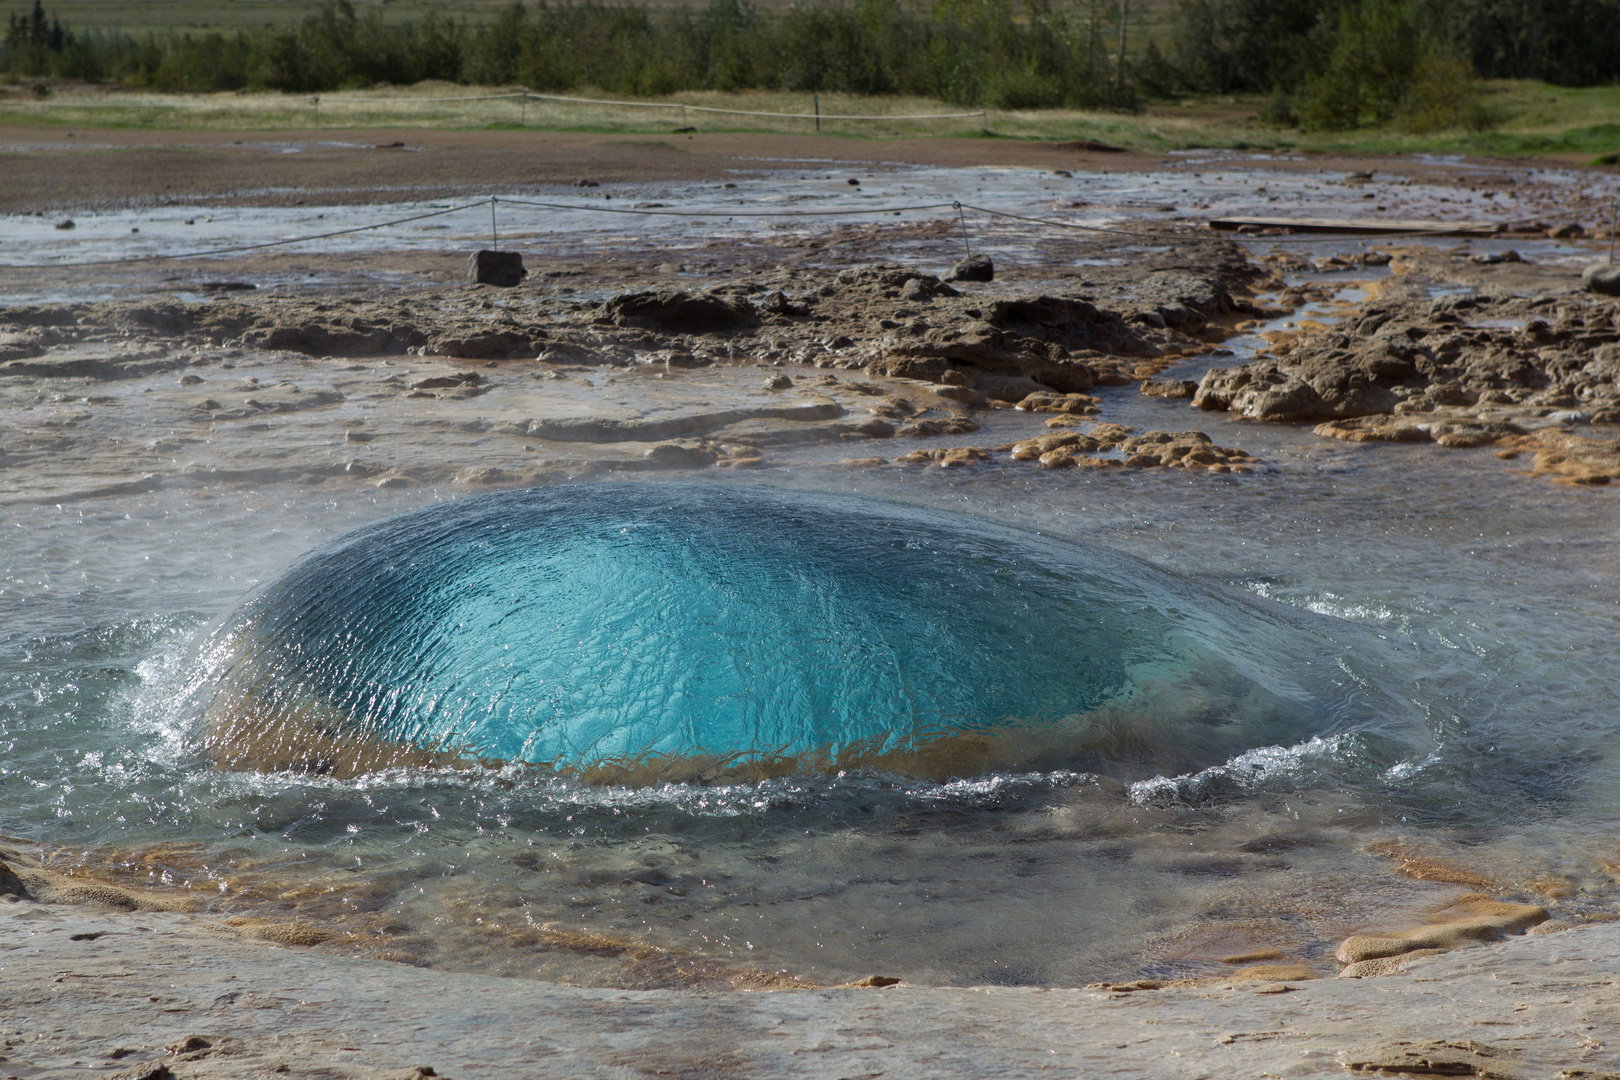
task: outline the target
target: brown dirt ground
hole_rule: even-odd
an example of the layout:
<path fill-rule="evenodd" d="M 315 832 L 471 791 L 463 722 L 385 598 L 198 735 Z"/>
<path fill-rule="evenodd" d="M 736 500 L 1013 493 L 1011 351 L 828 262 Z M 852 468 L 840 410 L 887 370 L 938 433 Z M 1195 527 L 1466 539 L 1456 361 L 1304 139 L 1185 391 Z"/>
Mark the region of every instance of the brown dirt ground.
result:
<path fill-rule="evenodd" d="M 1077 150 L 1072 143 L 968 138 L 931 138 L 878 141 L 842 137 L 742 134 L 609 135 L 555 132 L 370 129 L 267 132 L 65 129 L 20 125 L 0 126 L 0 213 L 48 213 L 158 203 L 171 199 L 254 205 L 382 203 L 587 180 L 610 183 L 722 179 L 761 169 L 761 159 L 835 161 L 869 170 L 893 163 L 955 167 L 1004 166 L 1117 172 L 1163 168 L 1177 160 L 1163 155 Z M 1478 182 L 1480 175 L 1447 165 L 1386 158 L 1320 156 L 1312 162 L 1322 168 L 1419 176 L 1431 182 Z M 1245 168 L 1299 169 L 1299 162 L 1245 161 Z"/>

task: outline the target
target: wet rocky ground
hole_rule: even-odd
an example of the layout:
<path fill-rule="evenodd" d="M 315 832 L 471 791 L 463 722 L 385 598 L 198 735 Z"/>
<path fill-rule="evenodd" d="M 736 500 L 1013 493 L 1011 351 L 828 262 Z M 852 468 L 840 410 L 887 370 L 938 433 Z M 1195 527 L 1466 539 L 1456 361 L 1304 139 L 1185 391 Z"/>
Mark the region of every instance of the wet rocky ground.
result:
<path fill-rule="evenodd" d="M 1182 357 L 1205 353 L 1255 308 L 1250 287 L 1264 275 L 1226 241 L 1189 237 L 1161 252 L 1164 267 L 1088 268 L 1087 282 L 948 283 L 935 274 L 894 263 L 741 269 L 722 282 L 694 283 L 683 265 L 662 265 L 632 289 L 612 290 L 618 267 L 552 267 L 516 288 L 355 289 L 336 296 L 253 296 L 253 290 L 216 287 L 217 299 L 20 305 L 0 311 L 0 392 L 7 407 L 3 443 L 11 497 L 53 500 L 176 483 L 512 484 L 610 470 L 752 468 L 798 459 L 859 466 L 1034 461 L 1048 467 L 1123 465 L 1247 471 L 1248 459 L 1192 432 L 1146 433 L 1098 423 L 1097 386 L 1130 386 Z"/>
<path fill-rule="evenodd" d="M 963 249 L 955 221 L 943 219 L 700 243 L 550 250 L 513 289 L 460 282 L 464 254 L 272 255 L 183 268 L 64 272 L 51 285 L 61 299 L 0 307 L 0 503 L 64 504 L 164 490 L 210 493 L 281 486 L 300 495 L 417 487 L 462 491 L 614 474 L 773 469 L 968 469 L 1017 478 L 1041 469 L 1180 469 L 1193 484 L 1264 483 L 1282 464 L 1243 449 L 1290 428 L 1300 442 L 1429 444 L 1434 454 L 1491 447 L 1470 459 L 1518 484 L 1553 480 L 1595 489 L 1620 478 L 1620 300 L 1582 290 L 1578 258 L 1506 257 L 1503 242 L 1382 238 L 1337 255 L 1286 236 L 1228 238 L 1182 223 L 1116 236 L 1041 235 L 986 282 L 946 280 Z M 1312 899 L 1241 897 L 1177 939 L 1184 957 L 1230 973 L 1134 980 L 1071 992 L 1054 1024 L 1087 1040 L 1112 1039 L 1108 1063 L 1146 1076 L 1183 1053 L 1203 1072 L 1228 1053 L 1234 1067 L 1307 1075 L 1352 1069 L 1485 1075 L 1604 1075 L 1620 1067 L 1599 1029 L 1614 1020 L 1599 994 L 1615 954 L 1603 914 L 1558 880 L 1508 884 L 1472 869 L 1455 851 L 1416 845 L 1377 851 L 1424 892 L 1360 933 L 1328 916 L 1306 934 L 1296 914 Z M 153 865 L 182 864 L 188 853 L 106 852 L 63 860 L 74 872 L 0 875 L 0 892 L 15 897 L 0 943 L 33 966 L 11 973 L 14 1008 L 53 1033 L 31 1048 L 8 1026 L 1 1052 L 21 1075 L 102 1075 L 125 1068 L 131 1077 L 226 1075 L 244 1063 L 281 1074 L 372 1076 L 407 1059 L 345 1040 L 338 997 L 303 993 L 349 977 L 348 954 L 398 960 L 400 986 L 461 978 L 405 965 L 453 961 L 383 930 L 355 946 L 344 890 L 283 887 L 306 869 L 268 865 L 231 918 L 163 912 L 171 897 L 136 887 Z M 546 926 L 495 926 L 482 931 L 572 973 L 594 964 L 600 986 L 783 989 L 770 972 L 676 954 L 647 942 Z M 807 1012 L 805 1049 L 806 1075 L 845 1075 L 856 1065 L 906 1075 L 893 1046 L 945 1045 L 914 1017 L 856 1031 L 865 1002 L 825 999 Z M 295 950 L 310 969 L 278 989 L 246 992 L 274 1003 L 244 1021 L 217 965 L 247 964 L 271 946 Z M 150 952 L 108 953 L 110 968 L 82 971 L 64 949 L 155 931 L 139 920 L 190 920 Z M 643 1072 L 676 1060 L 643 1033 L 635 1051 L 556 1043 L 556 1050 Z M 648 1031 L 717 1022 L 698 997 L 673 998 L 640 1008 Z M 992 1058 L 1021 1076 L 1043 1064 L 992 1038 L 956 1064 L 983 1072 Z M 1123 415 L 1122 395 L 1180 403 L 1179 421 L 1151 429 Z M 1406 971 L 1392 1009 L 1338 987 Z M 932 990 L 926 1006 L 980 1016 L 991 993 Z M 161 991 L 176 951 L 201 965 L 194 994 Z M 1514 1000 L 1464 1009 L 1501 978 L 1535 983 Z M 490 1041 L 434 1062 L 457 1076 L 475 1069 Z M 64 1008 L 95 1013 L 94 1038 L 65 1035 Z M 1278 853 L 1260 837 L 1231 859 L 1265 869 Z M 1139 1038 L 1145 1018 L 1176 1015 L 1175 1037 Z M 1304 962 L 1300 942 L 1330 934 L 1338 953 Z M 756 1048 L 725 1059 L 738 1076 L 766 1061 Z M 635 894 L 668 885 L 640 876 L 605 883 Z M 1031 989 L 1007 1015 L 1046 1016 Z M 1321 884 L 1323 910 L 1346 889 L 1343 875 Z M 1552 961 L 1584 966 L 1572 981 L 1546 976 Z M 727 1073 L 694 1057 L 671 1074 Z M 1330 989 L 1305 980 L 1341 972 L 1353 978 Z M 1511 1034 L 1500 1030 L 1523 1007 L 1536 1015 Z M 72 933 L 29 944 L 43 924 Z M 1214 997 L 1230 1024 L 1205 1020 Z M 355 1020 L 382 1031 L 371 1004 Z M 1073 1047 L 1059 1067 L 1087 1068 Z"/>
<path fill-rule="evenodd" d="M 1233 368 L 1210 368 L 1192 394 L 1199 409 L 1231 412 L 1256 421 L 1313 424 L 1315 435 L 1357 442 L 1432 442 L 1457 449 L 1496 445 L 1503 459 L 1527 458 L 1532 471 L 1568 483 L 1605 485 L 1620 474 L 1620 299 L 1586 291 L 1569 268 L 1534 267 L 1509 249 L 1509 257 L 1432 247 L 1397 246 L 1378 255 L 1392 270 L 1368 299 L 1329 324 L 1314 320 L 1268 334 L 1265 354 Z M 1309 299 L 1310 287 L 1285 289 L 1276 299 L 1283 304 Z M 1305 261 L 1283 255 L 1267 260 L 1281 271 Z M 1326 260 L 1308 269 L 1332 271 L 1338 267 Z"/>
<path fill-rule="evenodd" d="M 176 484 L 322 483 L 500 485 L 608 471 L 816 466 L 1170 467 L 1215 473 L 1252 471 L 1255 459 L 1198 431 L 1199 409 L 1266 423 L 1310 424 L 1319 438 L 1497 447 L 1500 455 L 1560 481 L 1601 485 L 1620 475 L 1620 300 L 1581 290 L 1577 267 L 1504 260 L 1438 245 L 1386 244 L 1351 259 L 1251 252 L 1229 240 L 1172 229 L 1151 253 L 1097 266 L 1124 245 L 1106 240 L 1066 240 L 1051 266 L 1015 267 L 991 283 L 947 281 L 944 269 L 865 259 L 904 238 L 949 248 L 948 224 L 839 230 L 803 243 L 811 251 L 841 248 L 832 266 L 721 245 L 707 264 L 664 262 L 626 282 L 626 267 L 588 259 L 550 261 L 513 289 L 476 285 L 266 293 L 232 281 L 186 285 L 214 298 L 16 305 L 0 310 L 0 394 L 6 499 L 61 501 Z M 1144 395 L 1191 400 L 1183 428 L 1141 432 L 1111 421 L 1096 390 L 1135 385 Z M 1364 270 L 1363 299 L 1292 321 L 1290 313 L 1341 293 Z M 1220 348 L 1224 339 L 1260 326 L 1266 344 L 1246 358 Z M 1165 368 L 1193 364 L 1201 378 L 1158 379 Z"/>

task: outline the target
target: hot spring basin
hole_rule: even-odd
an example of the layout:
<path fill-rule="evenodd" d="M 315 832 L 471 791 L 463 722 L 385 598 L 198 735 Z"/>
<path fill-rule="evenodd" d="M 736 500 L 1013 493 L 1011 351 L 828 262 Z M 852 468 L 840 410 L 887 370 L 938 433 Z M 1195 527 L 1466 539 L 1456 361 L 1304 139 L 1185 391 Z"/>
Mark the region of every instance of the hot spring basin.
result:
<path fill-rule="evenodd" d="M 717 781 L 856 768 L 940 778 L 1004 770 L 1075 768 L 1131 776 L 1205 767 L 1251 747 L 1292 742 L 1348 722 L 1332 648 L 1315 617 L 1195 583 L 1118 553 L 961 516 L 855 497 L 716 485 L 610 483 L 517 490 L 448 502 L 379 522 L 323 546 L 249 596 L 208 635 L 200 656 L 200 746 L 218 767 L 350 775 L 391 767 L 526 763 L 607 782 Z"/>

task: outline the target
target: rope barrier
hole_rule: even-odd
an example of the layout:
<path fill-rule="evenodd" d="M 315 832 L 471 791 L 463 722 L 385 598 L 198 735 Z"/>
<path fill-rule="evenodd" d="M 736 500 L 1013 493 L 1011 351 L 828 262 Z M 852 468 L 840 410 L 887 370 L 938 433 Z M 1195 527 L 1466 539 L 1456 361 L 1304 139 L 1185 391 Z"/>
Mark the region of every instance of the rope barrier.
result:
<path fill-rule="evenodd" d="M 1217 236 L 1239 242 L 1265 242 L 1273 244 L 1304 243 L 1322 243 L 1351 239 L 1379 241 L 1426 237 L 1443 239 L 1455 238 L 1490 239 L 1486 237 L 1465 237 L 1461 233 L 1432 230 L 1403 230 L 1384 233 L 1321 233 L 1310 235 L 1271 236 L 1258 234 L 1228 234 L 1221 231 L 1211 230 Z"/>
<path fill-rule="evenodd" d="M 169 254 L 142 255 L 111 259 L 36 264 L 0 264 L 0 269 L 17 270 L 110 266 L 226 255 L 292 245 L 398 226 L 489 205 L 491 216 L 492 245 L 498 246 L 495 213 L 497 203 L 534 209 L 627 215 L 707 219 L 809 219 L 874 215 L 885 216 L 944 209 L 957 211 L 965 245 L 968 241 L 964 211 L 1043 226 L 1143 239 L 1166 239 L 1201 240 L 1228 239 L 1212 231 L 1207 237 L 1158 230 L 1120 229 L 1007 212 L 958 201 L 872 208 L 784 211 L 721 211 L 615 207 L 561 203 L 490 195 L 487 199 L 376 223 L 291 238 Z M 1307 237 L 1251 237 L 1272 242 L 1318 242 L 1335 238 L 1326 235 Z M 1436 232 L 1393 232 L 1382 238 L 1444 235 Z M 1378 233 L 1365 238 L 1380 239 Z"/>
<path fill-rule="evenodd" d="M 1370 240 L 1393 239 L 1428 236 L 1445 238 L 1457 234 L 1439 230 L 1399 230 L 1386 233 L 1327 233 L 1310 236 L 1262 236 L 1254 234 L 1230 235 L 1211 229 L 1210 236 L 1201 239 L 1221 239 L 1263 241 L 1275 243 L 1307 243 L 1340 240 L 1348 236 Z M 1167 233 L 1139 230 L 1126 230 L 1086 225 L 1054 219 L 1045 219 L 1013 214 L 963 203 L 964 208 L 988 215 L 1039 224 L 1114 235 L 1144 237 L 1165 237 Z"/>
<path fill-rule="evenodd" d="M 897 115 L 841 115 L 818 113 L 797 113 L 739 110 L 689 104 L 623 101 L 584 98 L 527 92 L 525 96 L 532 100 L 543 100 L 587 104 L 630 107 L 677 109 L 719 114 L 779 118 L 859 121 L 956 119 L 987 116 L 986 110 L 957 113 Z"/>
<path fill-rule="evenodd" d="M 866 121 L 919 121 L 986 117 L 986 110 L 937 114 L 847 115 L 744 110 L 679 103 L 598 99 L 546 94 L 525 90 L 518 92 L 478 95 L 430 97 L 324 97 L 317 95 L 302 95 L 277 101 L 283 103 L 303 101 L 316 105 L 323 103 L 373 105 L 416 105 L 461 102 L 522 99 L 629 108 L 666 109 L 729 115 L 809 120 Z M 128 109 L 178 109 L 207 107 L 206 103 L 188 102 L 78 102 L 0 101 L 0 106 L 27 108 Z"/>
<path fill-rule="evenodd" d="M 288 239 L 179 253 L 128 257 L 112 259 L 38 265 L 16 264 L 3 264 L 2 269 L 43 269 L 132 264 L 158 261 L 194 258 L 236 253 L 289 245 L 363 232 L 428 219 L 482 206 L 493 200 L 481 200 L 477 202 L 378 223 Z"/>
<path fill-rule="evenodd" d="M 1056 219 L 1043 219 L 1008 213 L 964 203 L 961 207 L 990 216 L 1004 218 L 1042 225 L 1063 227 L 1083 231 L 1128 236 L 1163 236 L 1163 233 L 1140 230 L 1123 230 L 1063 221 Z"/>
<path fill-rule="evenodd" d="M 860 215 L 889 215 L 954 207 L 954 203 L 947 202 L 878 208 L 859 208 L 813 211 L 695 211 L 661 208 L 633 208 L 555 203 L 506 197 L 500 199 L 502 204 L 556 210 L 632 215 L 701 218 L 804 218 L 837 217 Z"/>

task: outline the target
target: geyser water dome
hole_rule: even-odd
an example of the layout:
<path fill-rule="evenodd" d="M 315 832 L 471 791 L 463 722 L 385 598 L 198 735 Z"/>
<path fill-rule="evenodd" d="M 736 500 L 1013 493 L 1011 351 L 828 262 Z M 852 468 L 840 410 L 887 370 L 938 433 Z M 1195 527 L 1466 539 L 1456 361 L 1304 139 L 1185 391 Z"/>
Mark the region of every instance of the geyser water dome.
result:
<path fill-rule="evenodd" d="M 205 640 L 198 702 L 205 752 L 220 767 L 354 774 L 392 766 L 522 761 L 613 782 L 715 781 L 861 767 L 939 779 L 1005 769 L 1076 768 L 1132 776 L 1205 767 L 1254 746 L 1288 743 L 1349 724 L 1350 690 L 1315 617 L 1199 585 L 1112 551 L 1064 542 L 974 518 L 859 498 L 728 486 L 623 483 L 518 490 L 442 503 L 363 528 L 318 549 L 244 600 Z"/>

